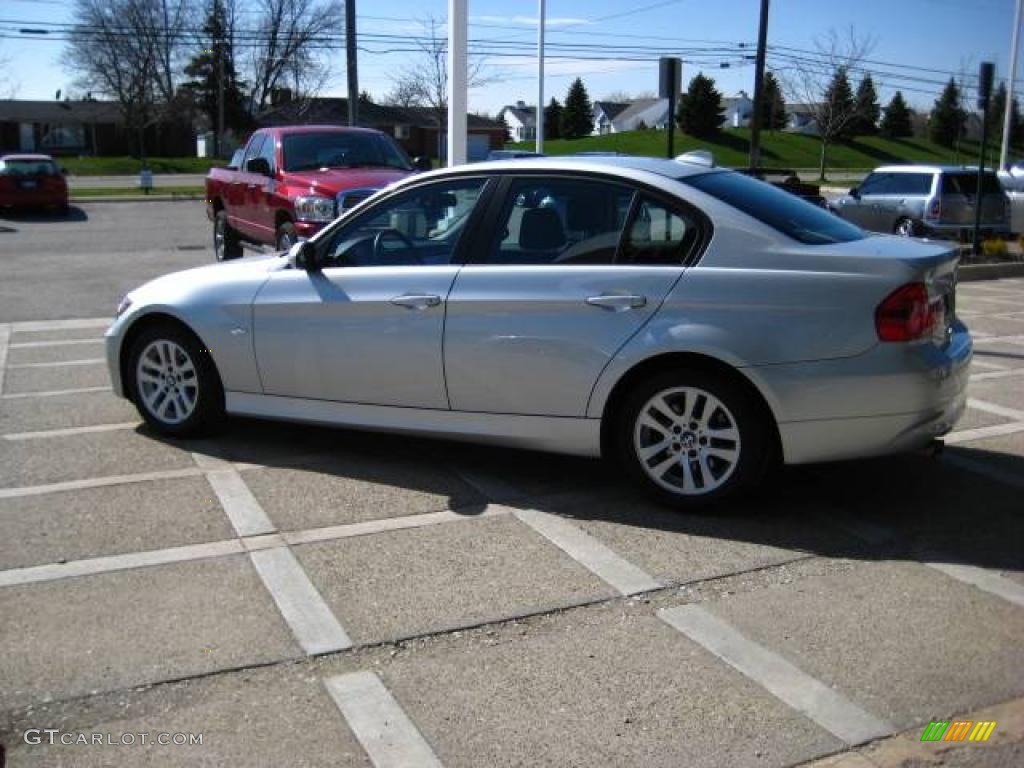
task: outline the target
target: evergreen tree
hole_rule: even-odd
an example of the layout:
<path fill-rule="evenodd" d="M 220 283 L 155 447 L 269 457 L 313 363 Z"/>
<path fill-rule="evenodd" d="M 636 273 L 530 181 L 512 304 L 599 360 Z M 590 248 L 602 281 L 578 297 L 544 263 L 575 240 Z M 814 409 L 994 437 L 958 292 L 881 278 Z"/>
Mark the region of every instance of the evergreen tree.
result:
<path fill-rule="evenodd" d="M 911 114 L 899 90 L 894 95 L 885 109 L 880 128 L 882 135 L 888 138 L 903 138 L 912 136 Z"/>
<path fill-rule="evenodd" d="M 241 133 L 251 126 L 251 118 L 245 107 L 245 99 L 243 95 L 243 83 L 239 80 L 235 66 L 233 45 L 222 0 L 211 0 L 203 30 L 204 38 L 200 52 L 189 62 L 184 71 L 191 80 L 182 86 L 193 94 L 200 109 L 208 118 L 213 129 L 217 129 L 219 110 L 219 84 L 222 70 L 224 81 L 224 129 Z"/>
<path fill-rule="evenodd" d="M 544 131 L 545 139 L 556 139 L 561 138 L 561 125 L 563 110 L 562 106 L 557 99 L 552 98 L 549 104 L 544 110 Z"/>
<path fill-rule="evenodd" d="M 989 137 L 1001 142 L 1003 129 L 1007 95 L 1005 83 L 1000 83 L 992 95 L 989 108 Z M 1012 102 L 1010 122 L 1010 143 L 1015 145 L 1020 143 L 1022 131 L 1021 116 L 1017 100 L 1015 97 Z"/>
<path fill-rule="evenodd" d="M 960 92 L 954 78 L 950 78 L 941 95 L 935 102 L 929 118 L 929 133 L 932 141 L 943 146 L 952 147 L 960 136 L 966 120 L 966 114 L 960 105 Z"/>
<path fill-rule="evenodd" d="M 772 131 L 786 128 L 787 122 L 786 107 L 781 87 L 777 79 L 772 72 L 768 71 L 764 74 L 763 89 L 762 114 L 762 127 Z"/>
<path fill-rule="evenodd" d="M 592 105 L 585 87 L 581 79 L 577 77 L 569 88 L 562 111 L 561 120 L 561 137 L 567 139 L 574 139 L 591 135 L 593 128 L 593 114 Z"/>
<path fill-rule="evenodd" d="M 858 87 L 855 102 L 856 114 L 850 122 L 848 134 L 852 136 L 873 135 L 877 133 L 881 110 L 878 102 L 877 93 L 871 76 L 868 72 L 861 81 Z"/>
<path fill-rule="evenodd" d="M 819 119 L 819 129 L 823 138 L 827 143 L 852 136 L 849 128 L 854 121 L 857 113 L 857 103 L 854 96 L 845 67 L 838 67 L 823 95 L 822 119 Z"/>
<path fill-rule="evenodd" d="M 677 114 L 678 125 L 683 132 L 695 137 L 704 138 L 717 134 L 725 121 L 725 117 L 722 110 L 721 95 L 714 87 L 714 80 L 699 73 L 690 82 L 687 92 L 681 96 Z"/>

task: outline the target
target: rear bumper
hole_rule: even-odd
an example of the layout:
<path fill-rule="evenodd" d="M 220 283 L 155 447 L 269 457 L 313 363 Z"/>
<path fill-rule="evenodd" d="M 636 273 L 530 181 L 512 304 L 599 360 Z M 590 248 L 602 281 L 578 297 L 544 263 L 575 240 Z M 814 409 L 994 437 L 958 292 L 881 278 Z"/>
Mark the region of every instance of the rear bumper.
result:
<path fill-rule="evenodd" d="M 961 241 L 971 240 L 973 236 L 973 225 L 930 223 L 926 221 L 920 225 L 920 235 L 924 237 L 930 237 L 938 239 L 949 239 Z M 1010 222 L 992 224 L 982 223 L 980 230 L 983 238 L 994 237 L 1008 237 L 1011 232 Z"/>
<path fill-rule="evenodd" d="M 747 369 L 772 393 L 785 462 L 793 464 L 858 458 L 918 449 L 952 429 L 966 407 L 972 341 L 964 325 L 958 323 L 949 342 L 943 349 L 930 344 L 880 344 L 865 354 L 840 360 Z"/>
<path fill-rule="evenodd" d="M 67 192 L 48 192 L 37 192 L 10 194 L 4 193 L 0 195 L 0 207 L 7 207 L 18 208 L 22 207 L 67 206 L 69 197 Z"/>

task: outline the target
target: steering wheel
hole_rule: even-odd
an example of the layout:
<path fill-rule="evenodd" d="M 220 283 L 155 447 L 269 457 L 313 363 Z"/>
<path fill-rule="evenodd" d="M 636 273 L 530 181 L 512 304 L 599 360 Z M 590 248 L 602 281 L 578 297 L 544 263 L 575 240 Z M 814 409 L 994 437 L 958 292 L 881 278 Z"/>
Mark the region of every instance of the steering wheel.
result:
<path fill-rule="evenodd" d="M 381 261 L 384 253 L 383 243 L 389 237 L 399 240 L 406 247 L 406 254 L 413 263 L 418 264 L 424 263 L 415 252 L 415 245 L 400 231 L 393 228 L 386 228 L 379 231 L 375 236 L 373 242 L 373 259 L 375 263 Z"/>

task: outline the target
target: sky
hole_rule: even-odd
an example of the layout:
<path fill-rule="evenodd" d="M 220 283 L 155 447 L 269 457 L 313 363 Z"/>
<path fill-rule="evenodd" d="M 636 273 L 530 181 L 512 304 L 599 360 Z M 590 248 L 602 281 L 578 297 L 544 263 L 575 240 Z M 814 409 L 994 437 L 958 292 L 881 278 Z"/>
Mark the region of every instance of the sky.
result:
<path fill-rule="evenodd" d="M 594 100 L 616 93 L 639 94 L 657 91 L 657 56 L 682 56 L 684 84 L 699 71 L 714 78 L 724 96 L 753 91 L 753 56 L 757 35 L 760 0 L 547 0 L 547 41 L 545 96 L 563 99 L 571 80 L 580 75 Z M 981 60 L 992 60 L 999 80 L 1006 77 L 1015 2 L 1009 0 L 772 0 L 768 25 L 769 68 L 792 78 L 793 56 L 807 57 L 802 51 L 814 51 L 832 29 L 844 35 L 852 28 L 858 37 L 872 41 L 864 68 L 872 72 L 884 105 L 898 87 L 911 105 L 928 110 L 947 78 L 965 71 L 973 77 Z M 518 100 L 535 103 L 537 90 L 536 70 L 537 0 L 468 0 L 471 47 L 487 51 L 482 64 L 487 83 L 470 91 L 470 110 L 492 114 Z M 25 35 L 19 31 L 39 23 L 71 21 L 71 3 L 64 0 L 0 0 L 0 58 L 8 60 L 7 75 L 19 99 L 52 99 L 58 89 L 80 95 L 70 75 L 60 65 L 63 43 L 40 35 Z M 360 88 L 381 99 L 393 85 L 393 73 L 412 63 L 416 54 L 388 50 L 408 46 L 400 37 L 423 34 L 422 20 L 432 15 L 443 23 L 447 14 L 447 0 L 356 0 L 358 18 Z M 335 63 L 324 95 L 345 95 L 344 50 L 327 53 Z M 787 94 L 789 101 L 800 101 L 796 92 Z"/>

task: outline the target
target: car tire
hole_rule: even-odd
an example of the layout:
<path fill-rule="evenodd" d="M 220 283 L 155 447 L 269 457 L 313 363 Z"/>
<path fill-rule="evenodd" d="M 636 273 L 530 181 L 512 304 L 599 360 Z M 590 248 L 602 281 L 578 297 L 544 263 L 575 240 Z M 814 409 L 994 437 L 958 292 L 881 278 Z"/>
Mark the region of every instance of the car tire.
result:
<path fill-rule="evenodd" d="M 221 425 L 225 413 L 223 388 L 215 365 L 207 349 L 203 348 L 194 336 L 182 328 L 169 323 L 146 328 L 134 340 L 130 350 L 125 383 L 140 414 L 149 426 L 162 434 L 174 437 L 193 437 L 209 433 Z"/>
<path fill-rule="evenodd" d="M 918 228 L 916 223 L 911 219 L 907 217 L 903 217 L 898 219 L 894 227 L 894 234 L 904 237 L 915 237 L 918 233 Z"/>
<path fill-rule="evenodd" d="M 214 253 L 217 261 L 225 261 L 240 258 L 243 254 L 241 243 L 238 235 L 229 224 L 226 211 L 221 210 L 216 213 L 214 224 Z"/>
<path fill-rule="evenodd" d="M 683 509 L 705 508 L 740 494 L 760 481 L 770 463 L 772 445 L 770 425 L 763 409 L 743 386 L 732 377 L 709 371 L 693 370 L 663 373 L 640 383 L 627 395 L 620 410 L 614 438 L 619 462 L 633 481 L 660 503 Z"/>
<path fill-rule="evenodd" d="M 291 222 L 285 221 L 277 227 L 275 242 L 278 251 L 288 251 L 297 241 L 297 237 L 294 226 Z"/>

